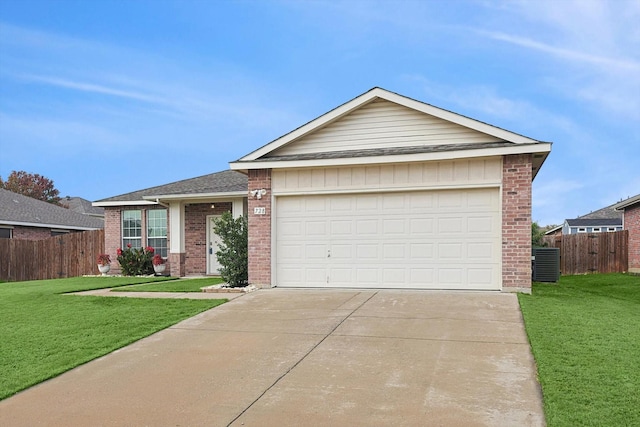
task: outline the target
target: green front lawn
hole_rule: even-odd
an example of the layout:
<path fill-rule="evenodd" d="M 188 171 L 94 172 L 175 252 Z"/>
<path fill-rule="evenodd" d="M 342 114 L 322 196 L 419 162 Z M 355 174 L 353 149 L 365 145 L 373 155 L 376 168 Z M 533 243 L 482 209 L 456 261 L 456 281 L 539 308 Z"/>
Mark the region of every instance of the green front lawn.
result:
<path fill-rule="evenodd" d="M 63 293 L 159 281 L 167 278 L 92 277 L 41 281 L 0 283 L 0 400 L 19 391 L 108 353 L 201 312 L 221 304 L 226 300 L 110 298 L 94 296 L 60 295 Z"/>
<path fill-rule="evenodd" d="M 117 289 L 118 292 L 122 291 L 133 292 L 201 292 L 202 287 L 219 284 L 224 282 L 223 279 L 216 277 L 210 278 L 184 279 L 167 281 L 159 283 L 154 283 L 135 285 Z"/>
<path fill-rule="evenodd" d="M 527 332 L 537 364 L 539 377 L 543 392 L 545 412 L 548 426 L 640 426 L 640 277 L 621 274 L 595 274 L 597 275 L 563 276 L 557 284 L 534 283 L 532 295 L 519 295 Z"/>

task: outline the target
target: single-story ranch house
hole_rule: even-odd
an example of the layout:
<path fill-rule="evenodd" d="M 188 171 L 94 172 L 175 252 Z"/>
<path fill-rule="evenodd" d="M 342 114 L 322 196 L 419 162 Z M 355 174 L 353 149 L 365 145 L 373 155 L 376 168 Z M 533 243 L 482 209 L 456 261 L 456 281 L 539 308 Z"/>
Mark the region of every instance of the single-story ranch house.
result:
<path fill-rule="evenodd" d="M 216 237 L 212 230 L 212 219 L 226 211 L 249 217 L 249 282 L 260 287 L 324 287 L 454 289 L 531 291 L 531 183 L 551 150 L 551 145 L 376 87 L 230 164 L 229 170 L 101 200 L 93 204 L 105 208 L 106 251 L 114 258 L 118 247 L 150 245 L 167 258 L 171 274 L 179 276 L 217 274 Z"/>

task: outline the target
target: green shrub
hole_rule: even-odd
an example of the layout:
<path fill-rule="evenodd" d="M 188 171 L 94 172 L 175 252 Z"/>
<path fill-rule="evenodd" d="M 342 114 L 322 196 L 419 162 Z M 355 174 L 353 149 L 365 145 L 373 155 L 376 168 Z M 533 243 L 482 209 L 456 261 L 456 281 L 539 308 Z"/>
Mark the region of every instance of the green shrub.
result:
<path fill-rule="evenodd" d="M 132 248 L 129 243 L 124 250 L 120 248 L 117 251 L 117 259 L 121 267 L 122 274 L 126 276 L 131 276 L 148 275 L 154 273 L 152 261 L 154 250 L 152 247 L 140 248 Z"/>
<path fill-rule="evenodd" d="M 221 278 L 232 287 L 236 287 L 245 286 L 248 281 L 248 243 L 247 222 L 246 218 L 242 217 L 234 219 L 230 212 L 225 212 L 221 217 L 215 220 L 214 227 L 214 232 L 221 238 L 216 255 L 221 266 L 220 271 Z"/>

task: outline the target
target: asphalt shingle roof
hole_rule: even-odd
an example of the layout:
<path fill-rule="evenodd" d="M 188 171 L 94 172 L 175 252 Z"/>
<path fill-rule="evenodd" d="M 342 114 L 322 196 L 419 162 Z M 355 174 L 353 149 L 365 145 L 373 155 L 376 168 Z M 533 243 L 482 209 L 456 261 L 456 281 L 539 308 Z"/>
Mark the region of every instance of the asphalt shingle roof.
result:
<path fill-rule="evenodd" d="M 104 227 L 104 223 L 103 219 L 90 216 L 79 213 L 72 210 L 6 190 L 0 188 L 0 223 L 22 223 L 55 228 L 76 229 L 100 229 Z"/>
<path fill-rule="evenodd" d="M 194 178 L 184 180 L 132 192 L 96 201 L 99 202 L 108 202 L 121 201 L 123 202 L 144 200 L 144 196 L 162 196 L 186 194 L 229 193 L 247 191 L 248 187 L 248 183 L 247 176 L 237 171 L 226 170 Z"/>
<path fill-rule="evenodd" d="M 579 218 L 577 219 L 568 219 L 566 220 L 569 226 L 576 227 L 576 226 L 580 227 L 603 226 L 622 226 L 622 218 L 613 218 L 591 219 L 583 219 Z"/>
<path fill-rule="evenodd" d="M 79 213 L 87 215 L 104 216 L 104 208 L 100 207 L 96 207 L 92 206 L 92 202 L 83 198 L 79 197 L 66 197 L 61 200 L 60 203 L 67 208 Z"/>
<path fill-rule="evenodd" d="M 290 155 L 272 156 L 265 156 L 255 160 L 257 162 L 266 160 L 275 161 L 286 161 L 305 160 L 328 159 L 368 157 L 373 157 L 393 155 L 413 154 L 467 150 L 513 146 L 515 143 L 507 142 L 491 142 L 487 143 L 469 144 L 470 143 L 451 144 L 429 145 L 403 147 L 399 147 L 353 150 L 348 150 L 329 152 L 310 153 Z"/>

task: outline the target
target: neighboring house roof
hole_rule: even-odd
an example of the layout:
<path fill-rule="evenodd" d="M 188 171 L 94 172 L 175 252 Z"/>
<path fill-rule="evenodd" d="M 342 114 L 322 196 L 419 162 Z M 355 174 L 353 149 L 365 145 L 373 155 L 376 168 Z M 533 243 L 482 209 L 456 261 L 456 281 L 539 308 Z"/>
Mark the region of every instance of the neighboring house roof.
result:
<path fill-rule="evenodd" d="M 14 225 L 49 228 L 57 228 L 79 230 L 87 230 L 100 229 L 104 227 L 104 223 L 103 219 L 82 214 L 66 208 L 8 191 L 0 188 L 0 224 L 5 225 Z"/>
<path fill-rule="evenodd" d="M 622 212 L 618 211 L 614 209 L 615 204 L 611 205 L 603 208 L 592 212 L 588 214 L 580 216 L 576 219 L 605 219 L 618 218 L 622 218 Z"/>
<path fill-rule="evenodd" d="M 155 203 L 159 200 L 176 199 L 186 199 L 196 197 L 209 197 L 237 195 L 240 196 L 246 196 L 248 188 L 247 176 L 239 172 L 228 170 L 197 177 L 132 192 L 96 201 L 93 206 L 113 206 L 124 205 L 133 203 L 138 204 Z"/>
<path fill-rule="evenodd" d="M 634 196 L 620 202 L 614 205 L 612 207 L 618 211 L 621 211 L 630 206 L 640 203 L 640 194 L 635 196 Z"/>
<path fill-rule="evenodd" d="M 71 197 L 67 196 L 60 201 L 60 204 L 69 209 L 76 212 L 87 215 L 100 217 L 104 217 L 104 208 L 98 207 L 93 206 L 91 201 L 85 199 L 80 197 Z"/>
<path fill-rule="evenodd" d="M 582 227 L 605 226 L 622 226 L 622 218 L 614 218 L 592 219 L 586 219 L 579 218 L 575 219 L 567 219 L 566 221 L 569 227 Z"/>
<path fill-rule="evenodd" d="M 545 232 L 545 235 L 549 235 L 553 234 L 559 230 L 561 230 L 563 227 L 563 225 L 560 225 L 553 228 L 552 228 Z"/>
<path fill-rule="evenodd" d="M 533 154 L 533 173 L 534 177 L 551 150 L 551 143 L 539 141 L 401 95 L 376 87 L 258 149 L 236 161 L 231 163 L 231 168 L 235 170 L 288 167 L 353 165 L 355 163 L 389 163 L 403 161 L 423 161 L 529 153 Z M 392 105 L 399 106 L 443 122 L 450 123 L 483 135 L 480 139 L 448 139 L 446 134 L 440 133 L 442 142 L 448 140 L 452 143 L 434 142 L 433 136 L 437 133 L 426 135 L 423 128 L 402 133 L 392 134 L 396 139 L 395 148 L 375 149 L 360 149 L 354 145 L 352 150 L 333 150 L 329 147 L 310 153 L 292 153 L 288 148 L 314 133 L 326 131 L 351 114 L 356 114 L 357 110 L 371 108 L 378 102 L 385 101 Z M 347 138 L 356 143 L 362 135 L 358 129 Z M 382 133 L 377 139 L 383 141 L 391 135 Z"/>

